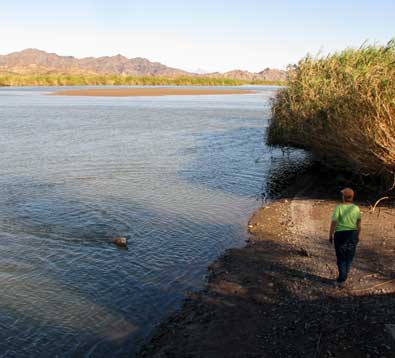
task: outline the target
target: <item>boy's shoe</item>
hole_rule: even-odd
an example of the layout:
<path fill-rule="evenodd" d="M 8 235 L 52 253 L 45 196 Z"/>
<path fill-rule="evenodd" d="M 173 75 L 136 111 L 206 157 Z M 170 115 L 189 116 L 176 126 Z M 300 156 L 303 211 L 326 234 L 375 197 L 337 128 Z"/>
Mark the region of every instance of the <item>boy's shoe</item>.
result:
<path fill-rule="evenodd" d="M 338 288 L 344 288 L 346 285 L 346 281 L 337 281 L 337 279 L 334 283 L 334 286 Z"/>

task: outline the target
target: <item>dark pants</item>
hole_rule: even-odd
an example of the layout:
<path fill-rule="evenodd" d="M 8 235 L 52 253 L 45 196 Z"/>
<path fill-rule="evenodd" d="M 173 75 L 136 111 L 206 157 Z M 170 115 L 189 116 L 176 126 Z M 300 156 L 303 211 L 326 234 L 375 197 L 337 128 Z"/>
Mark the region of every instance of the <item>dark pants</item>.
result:
<path fill-rule="evenodd" d="M 341 231 L 335 232 L 334 239 L 339 275 L 337 281 L 342 282 L 346 281 L 355 253 L 357 244 L 359 239 L 357 230 L 351 230 L 347 231 Z"/>

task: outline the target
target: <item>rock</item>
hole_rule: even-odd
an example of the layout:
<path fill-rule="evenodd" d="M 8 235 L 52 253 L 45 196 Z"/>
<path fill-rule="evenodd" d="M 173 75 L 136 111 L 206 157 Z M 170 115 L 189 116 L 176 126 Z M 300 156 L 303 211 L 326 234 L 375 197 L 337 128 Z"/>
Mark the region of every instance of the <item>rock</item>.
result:
<path fill-rule="evenodd" d="M 128 246 L 128 239 L 125 237 L 117 237 L 112 240 L 112 243 L 118 246 L 118 247 L 127 248 Z"/>
<path fill-rule="evenodd" d="M 302 248 L 301 247 L 298 251 L 297 249 L 297 253 L 301 256 L 306 257 L 310 257 L 311 255 L 306 249 Z"/>

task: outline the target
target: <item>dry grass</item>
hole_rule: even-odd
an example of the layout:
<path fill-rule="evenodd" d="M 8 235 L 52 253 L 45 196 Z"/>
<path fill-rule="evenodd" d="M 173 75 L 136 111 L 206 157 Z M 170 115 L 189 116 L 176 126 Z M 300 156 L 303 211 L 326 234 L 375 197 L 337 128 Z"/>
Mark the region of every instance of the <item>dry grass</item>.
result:
<path fill-rule="evenodd" d="M 273 145 L 294 146 L 308 149 L 320 157 L 323 162 L 332 167 L 346 169 L 361 175 L 376 176 L 390 180 L 394 177 L 395 169 L 395 38 L 385 46 L 371 45 L 364 45 L 358 49 L 349 49 L 324 57 L 315 57 L 307 56 L 289 70 L 288 86 L 277 94 L 273 107 L 273 117 L 268 134 L 268 143 Z"/>
<path fill-rule="evenodd" d="M 0 86 L 73 86 L 96 85 L 128 85 L 132 86 L 136 85 L 163 86 L 168 85 L 181 86 L 185 85 L 198 86 L 234 86 L 250 84 L 261 85 L 283 85 L 284 83 L 277 81 L 266 81 L 262 80 L 252 81 L 241 80 L 229 78 L 216 78 L 199 76 L 165 77 L 145 76 L 141 77 L 117 75 L 94 75 L 72 74 L 45 74 L 27 75 L 8 73 L 0 73 Z"/>

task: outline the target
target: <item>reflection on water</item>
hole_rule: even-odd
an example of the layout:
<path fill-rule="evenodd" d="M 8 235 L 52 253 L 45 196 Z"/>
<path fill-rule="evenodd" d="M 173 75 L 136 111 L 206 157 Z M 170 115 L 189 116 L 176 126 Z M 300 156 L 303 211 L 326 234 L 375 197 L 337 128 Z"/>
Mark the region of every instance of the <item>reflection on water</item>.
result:
<path fill-rule="evenodd" d="M 262 188 L 267 191 L 266 179 L 291 163 L 299 163 L 303 156 L 299 151 L 285 155 L 264 145 L 265 128 L 270 115 L 269 98 L 275 93 L 270 89 L 261 89 L 261 93 L 249 95 L 122 98 L 66 97 L 46 96 L 43 89 L 0 89 L 0 134 L 2 139 L 0 187 L 0 353 L 9 357 L 54 356 L 130 356 L 156 324 L 178 306 L 187 290 L 202 288 L 207 265 L 228 247 L 243 245 L 248 216 L 259 204 Z M 120 250 L 110 243 L 111 238 L 119 235 L 129 237 L 129 250 Z"/>

